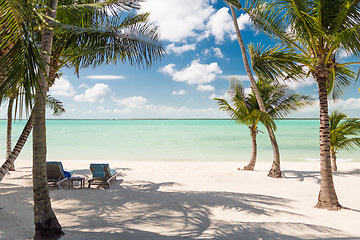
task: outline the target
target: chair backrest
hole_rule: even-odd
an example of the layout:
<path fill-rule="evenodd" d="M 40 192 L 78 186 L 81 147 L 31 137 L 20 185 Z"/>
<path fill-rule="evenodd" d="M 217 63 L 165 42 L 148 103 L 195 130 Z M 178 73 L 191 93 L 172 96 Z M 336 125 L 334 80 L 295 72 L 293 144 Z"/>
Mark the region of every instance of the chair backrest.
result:
<path fill-rule="evenodd" d="M 63 167 L 61 162 L 53 161 L 49 162 L 46 162 L 47 176 L 48 180 L 60 180 L 65 178 Z"/>
<path fill-rule="evenodd" d="M 109 178 L 110 174 L 110 171 L 109 164 L 90 164 L 90 169 L 93 175 L 93 178 Z"/>

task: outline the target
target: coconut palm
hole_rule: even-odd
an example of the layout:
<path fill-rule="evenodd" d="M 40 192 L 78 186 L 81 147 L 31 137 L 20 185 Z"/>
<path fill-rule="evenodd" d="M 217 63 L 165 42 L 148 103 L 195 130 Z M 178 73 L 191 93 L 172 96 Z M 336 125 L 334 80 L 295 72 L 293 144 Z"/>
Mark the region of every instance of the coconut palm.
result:
<path fill-rule="evenodd" d="M 63 24 L 58 24 L 57 26 L 61 25 L 62 30 L 55 35 L 51 59 L 50 73 L 48 77 L 50 85 L 54 83 L 57 76 L 57 72 L 64 66 L 72 67 L 78 75 L 80 67 L 95 67 L 103 63 L 107 64 L 110 63 L 115 64 L 119 61 L 123 62 L 128 61 L 132 64 L 140 64 L 144 66 L 149 66 L 156 60 L 160 58 L 164 51 L 158 39 L 157 27 L 147 23 L 148 14 L 141 14 L 137 15 L 131 14 L 124 19 L 119 18 L 116 11 L 136 9 L 140 6 L 135 2 L 123 1 L 115 2 L 85 3 L 78 5 L 72 5 L 73 1 L 63 1 L 59 7 L 60 17 L 57 17 L 58 21 L 65 23 L 72 24 L 72 31 L 75 27 L 77 35 L 73 33 L 69 34 L 64 28 L 70 28 Z M 82 16 L 80 19 L 73 16 L 69 16 L 69 12 L 63 10 L 71 8 L 70 14 L 80 10 L 82 12 L 76 16 Z M 8 149 L 8 153 L 12 153 L 9 139 L 7 142 Z M 128 37 L 122 37 L 122 32 L 126 29 Z M 22 142 L 27 136 L 21 135 Z M 10 158 L 14 160 L 18 157 L 14 155 Z M 30 134 L 27 130 L 21 134 Z M 8 124 L 9 132 L 12 124 Z M 104 11 L 105 7 L 109 9 L 107 12 Z M 10 117 L 7 122 L 11 122 Z M 112 16 L 110 20 L 108 16 Z M 104 25 L 107 28 L 103 29 Z"/>
<path fill-rule="evenodd" d="M 2 10 L 1 14 L 9 15 L 8 19 L 14 19 L 15 26 L 10 24 L 5 26 L 5 21 L 0 22 L 0 26 L 6 30 L 1 32 L 6 34 L 7 40 L 0 45 L 0 52 L 8 44 L 16 41 L 28 43 L 32 41 L 41 39 L 41 50 L 39 55 L 36 43 L 25 45 L 34 51 L 10 51 L 12 55 L 7 53 L 0 65 L 0 72 L 6 73 L 5 80 L 1 87 L 2 92 L 7 91 L 21 80 L 25 90 L 25 99 L 29 99 L 32 93 L 36 92 L 35 103 L 33 114 L 34 122 L 33 139 L 33 167 L 35 235 L 40 237 L 63 234 L 61 228 L 52 210 L 49 197 L 45 167 L 46 153 L 45 108 L 45 97 L 48 87 L 47 78 L 50 74 L 49 67 L 51 54 L 53 46 L 53 30 L 57 30 L 56 36 L 71 32 L 68 36 L 76 37 L 84 42 L 69 42 L 75 46 L 81 44 L 88 49 L 92 48 L 98 54 L 102 48 L 105 53 L 103 59 L 95 58 L 96 62 L 100 64 L 104 62 L 113 62 L 117 59 L 123 62 L 128 61 L 135 64 L 151 65 L 153 61 L 159 59 L 164 52 L 161 44 L 158 40 L 157 28 L 146 23 L 146 15 L 139 16 L 130 15 L 121 22 L 107 18 L 99 25 L 99 30 L 93 29 L 87 29 L 82 26 L 70 26 L 58 21 L 54 21 L 57 8 L 57 1 L 55 0 L 44 6 L 39 3 L 33 6 L 21 6 L 22 2 L 14 2 L 26 10 L 30 9 L 34 10 L 33 15 L 11 7 L 7 1 L 1 1 Z M 111 1 L 99 2 L 95 8 L 84 2 L 65 7 L 62 13 L 73 12 L 78 9 L 86 10 L 92 8 L 96 16 L 107 15 L 105 8 L 110 9 L 116 14 L 119 6 L 129 9 L 137 5 L 138 0 L 120 0 L 115 2 Z M 38 27 L 16 25 L 20 23 L 34 23 L 34 21 L 19 21 L 18 16 L 23 15 L 28 18 L 41 15 L 33 9 L 37 8 L 47 9 L 46 16 L 39 19 L 44 19 L 48 22 Z M 16 69 L 21 67 L 13 58 L 27 56 L 26 54 L 37 56 L 30 62 L 28 56 L 23 58 L 29 61 L 31 69 L 22 72 L 36 73 L 27 78 L 23 79 Z M 10 34 L 20 28 L 19 33 L 11 41 Z M 77 13 L 77 18 L 86 19 L 86 15 Z M 107 39 L 109 29 L 117 33 L 112 35 Z M 78 66 L 87 66 L 83 60 L 78 62 Z M 31 37 L 23 36 L 23 27 Z M 43 29 L 41 35 L 37 35 L 36 29 Z M 85 55 L 78 51 L 78 57 Z M 111 23 L 117 23 L 112 29 Z M 108 55 L 113 52 L 117 54 Z M 98 9 L 102 7 L 102 12 Z M 95 56 L 88 54 L 87 56 Z M 28 50 L 29 48 L 22 48 Z"/>
<path fill-rule="evenodd" d="M 19 155 L 29 136 L 32 129 L 33 123 L 33 118 L 31 113 L 27 121 L 21 134 L 16 144 L 12 150 L 11 145 L 11 141 L 12 135 L 11 131 L 12 127 L 12 118 L 13 108 L 11 103 L 9 102 L 8 108 L 7 129 L 7 149 L 6 160 L 0 168 L 0 183 L 5 175 L 9 170 L 15 170 L 15 166 L 14 163 Z M 48 95 L 46 101 L 47 107 L 51 109 L 54 116 L 59 116 L 66 111 L 62 103 L 62 102 Z M 19 112 L 22 113 L 21 107 Z M 8 100 L 11 101 L 11 98 Z M 16 114 L 16 107 L 15 112 Z"/>
<path fill-rule="evenodd" d="M 266 112 L 261 112 L 256 97 L 253 90 L 249 95 L 245 94 L 241 84 L 235 81 L 231 81 L 228 92 L 231 97 L 233 104 L 231 105 L 224 99 L 215 98 L 220 106 L 221 109 L 230 114 L 231 118 L 235 120 L 240 124 L 244 124 L 248 126 L 252 140 L 252 156 L 250 162 L 242 169 L 247 170 L 253 170 L 256 162 L 257 149 L 256 138 L 258 131 L 257 127 L 259 122 L 263 123 L 264 125 L 276 130 L 276 126 L 272 119 L 277 118 L 283 118 L 293 111 L 294 111 L 308 104 L 309 97 L 301 94 L 296 93 L 291 90 L 284 84 L 275 84 L 264 81 L 257 81 L 257 87 L 260 92 L 266 108 Z"/>
<path fill-rule="evenodd" d="M 330 129 L 330 147 L 332 163 L 332 170 L 337 172 L 336 155 L 339 150 L 345 149 L 350 150 L 360 146 L 360 136 L 359 138 L 360 130 L 360 120 L 353 118 L 348 118 L 347 115 L 336 110 L 334 110 L 329 117 Z"/>
<path fill-rule="evenodd" d="M 242 39 L 241 33 L 238 25 L 237 18 L 234 6 L 241 6 L 239 3 L 225 0 L 225 2 L 228 2 L 230 7 L 234 26 L 241 52 L 245 68 L 255 95 L 261 111 L 266 112 L 266 108 L 265 107 L 264 102 L 261 98 L 261 95 L 257 87 L 255 79 L 252 73 L 246 53 L 245 45 Z M 268 174 L 269 177 L 281 178 L 280 157 L 279 149 L 274 131 L 268 126 L 266 126 L 272 146 L 273 150 L 273 161 L 272 166 Z"/>
<path fill-rule="evenodd" d="M 360 1 L 344 0 L 335 0 L 331 1 L 315 0 L 304 1 L 292 0 L 275 0 L 269 1 L 253 0 L 244 10 L 248 13 L 256 27 L 268 34 L 281 40 L 282 46 L 276 46 L 272 48 L 274 55 L 269 50 L 267 55 L 262 55 L 253 61 L 253 66 L 268 79 L 278 80 L 283 79 L 292 79 L 294 71 L 299 71 L 297 67 L 306 67 L 308 74 L 316 80 L 318 87 L 320 114 L 320 145 L 321 179 L 320 190 L 316 207 L 337 210 L 341 208 L 335 191 L 332 174 L 330 151 L 330 141 L 328 107 L 328 92 L 337 97 L 341 94 L 345 86 L 350 84 L 355 75 L 349 66 L 360 62 L 341 62 L 339 52 L 343 50 L 358 57 L 360 53 L 359 25 L 360 21 Z M 296 68 L 289 63 L 297 64 Z M 233 3 L 237 0 L 228 0 Z M 236 6 L 241 7 L 238 2 Z"/>
<path fill-rule="evenodd" d="M 261 122 L 266 125 L 273 129 L 277 128 L 275 124 L 267 113 L 260 110 L 253 93 L 249 95 L 245 94 L 244 89 L 241 84 L 237 81 L 231 79 L 229 88 L 228 93 L 231 98 L 232 104 L 230 104 L 224 99 L 218 98 L 214 98 L 217 102 L 220 107 L 220 109 L 228 113 L 232 119 L 238 123 L 247 125 L 249 129 L 252 142 L 252 152 L 251 159 L 248 165 L 244 167 L 244 170 L 253 170 L 256 162 L 257 150 L 257 143 L 256 139 L 258 132 L 258 123 Z"/>

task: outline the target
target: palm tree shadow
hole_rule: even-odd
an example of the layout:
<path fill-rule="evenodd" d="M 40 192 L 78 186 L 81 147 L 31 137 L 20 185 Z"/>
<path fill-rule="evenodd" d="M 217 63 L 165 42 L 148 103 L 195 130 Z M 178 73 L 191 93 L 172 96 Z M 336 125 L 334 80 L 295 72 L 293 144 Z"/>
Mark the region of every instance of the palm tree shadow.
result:
<path fill-rule="evenodd" d="M 314 180 L 317 184 L 320 184 L 320 172 L 318 171 L 306 171 L 288 170 L 283 170 L 282 173 L 284 178 L 289 179 L 295 179 L 301 182 L 305 180 L 306 179 L 310 179 Z"/>
<path fill-rule="evenodd" d="M 318 171 L 306 171 L 288 170 L 283 170 L 282 173 L 283 173 L 283 177 L 287 179 L 297 179 L 297 180 L 302 182 L 303 181 L 306 179 L 312 179 L 318 184 L 320 184 L 320 172 Z M 336 176 L 343 176 L 341 177 L 348 176 L 360 176 L 360 169 L 355 169 L 351 171 L 341 171 L 333 172 L 333 175 Z"/>
<path fill-rule="evenodd" d="M 324 235 L 324 239 L 353 239 L 340 236 L 345 236 L 338 230 L 317 225 L 309 225 L 301 223 L 258 222 L 223 221 L 212 218 L 214 210 L 248 215 L 261 216 L 274 216 L 286 214 L 290 216 L 302 216 L 293 212 L 289 205 L 292 200 L 260 194 L 248 194 L 218 191 L 214 192 L 196 191 L 164 191 L 169 187 L 182 184 L 173 182 L 154 183 L 149 181 L 140 180 L 122 183 L 115 181 L 108 190 L 97 189 L 83 189 L 81 195 L 68 190 L 66 196 L 59 191 L 54 191 L 52 195 L 53 201 L 69 202 L 76 201 L 80 204 L 70 204 L 54 209 L 62 220 L 64 229 L 67 233 L 62 239 L 83 239 L 96 238 L 98 234 L 100 239 L 157 239 L 162 240 L 211 238 L 216 239 L 283 239 L 295 240 L 304 238 L 293 236 L 289 233 L 280 233 L 279 224 L 291 232 L 307 229 L 311 232 L 306 239 L 320 239 L 316 236 Z M 92 231 L 91 229 L 103 229 L 102 234 Z M 86 232 L 82 229 L 90 229 Z M 114 229 L 109 232 L 108 228 Z"/>

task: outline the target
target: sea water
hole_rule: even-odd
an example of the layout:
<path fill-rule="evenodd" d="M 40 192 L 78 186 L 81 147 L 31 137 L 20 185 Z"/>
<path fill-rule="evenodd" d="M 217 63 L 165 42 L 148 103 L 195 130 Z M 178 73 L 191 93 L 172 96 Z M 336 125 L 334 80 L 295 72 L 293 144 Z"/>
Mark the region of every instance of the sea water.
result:
<path fill-rule="evenodd" d="M 249 129 L 244 125 L 240 125 L 231 120 L 47 120 L 47 160 L 73 160 L 104 161 L 109 160 L 132 161 L 239 161 L 246 162 L 250 160 L 252 147 Z M 282 161 L 319 161 L 319 120 L 278 120 L 276 133 Z M 260 125 L 257 138 L 258 148 L 257 161 L 272 161 L 273 155 L 272 149 L 265 127 Z M 360 161 L 360 150 L 349 151 L 343 150 L 338 153 L 339 161 Z M 0 120 L 0 158 L 5 159 L 6 133 L 6 120 Z M 22 120 L 14 122 L 12 134 L 13 145 L 15 144 L 26 122 Z M 32 159 L 32 134 L 28 140 L 18 159 Z"/>

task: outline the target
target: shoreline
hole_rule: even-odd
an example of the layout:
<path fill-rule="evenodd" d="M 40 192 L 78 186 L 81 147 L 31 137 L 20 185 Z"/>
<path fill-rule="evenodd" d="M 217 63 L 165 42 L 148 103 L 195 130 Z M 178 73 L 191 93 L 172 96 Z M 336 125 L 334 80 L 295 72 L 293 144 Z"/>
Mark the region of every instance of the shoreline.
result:
<path fill-rule="evenodd" d="M 307 239 L 360 239 L 360 231 L 357 220 L 360 216 L 360 186 L 360 162 L 339 162 L 339 172 L 334 173 L 335 188 L 340 202 L 345 209 L 335 212 L 314 208 L 319 190 L 319 172 L 320 166 L 318 162 L 281 162 L 284 177 L 280 179 L 273 179 L 266 176 L 271 166 L 271 162 L 258 162 L 254 171 L 238 171 L 237 167 L 243 167 L 246 162 L 146 162 L 114 161 L 90 161 L 94 163 L 108 163 L 119 172 L 118 179 L 107 189 L 50 189 L 53 209 L 66 234 L 60 239 L 171 239 Z M 33 233 L 31 160 L 17 160 L 15 163 L 17 170 L 6 176 L 0 186 L 1 201 L 0 206 L 0 239 L 31 239 Z M 62 160 L 64 170 L 75 170 L 75 175 L 90 176 L 89 161 Z"/>

